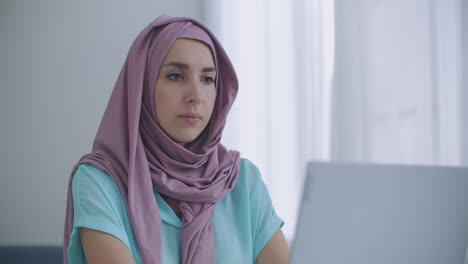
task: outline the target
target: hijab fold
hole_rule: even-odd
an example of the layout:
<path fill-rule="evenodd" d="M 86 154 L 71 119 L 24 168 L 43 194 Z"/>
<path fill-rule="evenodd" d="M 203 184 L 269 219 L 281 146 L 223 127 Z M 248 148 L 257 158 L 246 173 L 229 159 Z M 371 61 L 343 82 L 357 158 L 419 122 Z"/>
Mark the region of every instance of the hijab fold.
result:
<path fill-rule="evenodd" d="M 238 177 L 240 157 L 238 152 L 227 150 L 220 142 L 228 113 L 237 95 L 238 85 L 237 77 L 230 61 L 223 48 L 211 32 L 199 22 L 190 18 L 161 16 L 148 25 L 136 38 L 130 49 L 112 93 L 102 119 L 93 144 L 92 152 L 83 156 L 73 168 L 69 181 L 64 236 L 64 263 L 68 263 L 67 251 L 73 226 L 73 205 L 71 184 L 75 173 L 80 164 L 88 163 L 108 173 L 116 183 L 124 200 L 136 240 L 144 263 L 161 263 L 162 250 L 161 231 L 161 219 L 154 195 L 154 191 L 180 201 L 179 208 L 182 213 L 181 252 L 181 262 L 185 264 L 215 263 L 215 245 L 212 220 L 216 203 L 223 199 L 235 186 Z M 195 141 L 185 148 L 173 141 L 161 128 L 155 114 L 154 99 L 154 88 L 161 65 L 172 44 L 179 38 L 186 38 L 201 41 L 209 47 L 213 55 L 217 73 L 216 82 L 216 98 L 212 116 L 206 128 Z"/>

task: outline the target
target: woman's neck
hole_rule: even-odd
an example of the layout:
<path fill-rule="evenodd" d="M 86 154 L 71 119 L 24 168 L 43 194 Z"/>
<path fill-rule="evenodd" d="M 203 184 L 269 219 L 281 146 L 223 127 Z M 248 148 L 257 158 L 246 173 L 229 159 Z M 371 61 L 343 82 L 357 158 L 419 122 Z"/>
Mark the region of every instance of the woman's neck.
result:
<path fill-rule="evenodd" d="M 179 201 L 170 197 L 163 195 L 161 195 L 166 202 L 172 209 L 177 216 L 178 216 L 180 220 L 182 216 L 182 214 L 179 208 Z"/>

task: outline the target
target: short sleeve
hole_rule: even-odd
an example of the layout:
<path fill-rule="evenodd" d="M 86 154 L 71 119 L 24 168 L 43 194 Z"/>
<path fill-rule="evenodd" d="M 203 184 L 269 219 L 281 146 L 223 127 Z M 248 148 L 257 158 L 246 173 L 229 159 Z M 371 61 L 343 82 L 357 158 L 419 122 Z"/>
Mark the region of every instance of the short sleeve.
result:
<path fill-rule="evenodd" d="M 284 221 L 278 216 L 273 206 L 267 187 L 263 181 L 259 170 L 254 164 L 247 160 L 246 159 L 244 167 L 249 178 L 250 184 L 250 195 L 253 237 L 254 255 L 254 259 L 255 261 L 262 250 L 279 228 L 280 228 L 284 225 Z"/>
<path fill-rule="evenodd" d="M 125 205 L 116 184 L 107 173 L 89 164 L 81 164 L 75 173 L 72 184 L 72 193 L 74 209 L 74 216 L 73 227 L 69 246 L 68 247 L 69 263 L 87 263 L 84 261 L 71 261 L 83 258 L 79 256 L 84 256 L 81 245 L 81 241 L 79 237 L 79 228 L 83 227 L 107 233 L 115 237 L 123 242 L 130 249 L 129 239 L 125 229 L 124 218 Z"/>

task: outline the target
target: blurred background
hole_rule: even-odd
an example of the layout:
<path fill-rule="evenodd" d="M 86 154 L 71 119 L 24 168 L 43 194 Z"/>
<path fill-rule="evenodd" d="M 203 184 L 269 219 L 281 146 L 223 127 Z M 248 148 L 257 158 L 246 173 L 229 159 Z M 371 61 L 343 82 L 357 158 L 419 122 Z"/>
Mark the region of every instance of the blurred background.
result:
<path fill-rule="evenodd" d="M 289 242 L 293 239 L 305 165 L 310 160 L 451 165 L 468 165 L 468 0 L 260 0 L 122 1 L 1 0 L 0 8 L 0 245 L 60 245 L 62 241 L 67 186 L 72 167 L 82 155 L 89 152 L 102 115 L 131 43 L 139 32 L 156 17 L 163 14 L 196 18 L 212 29 L 226 49 L 238 73 L 241 88 L 224 132 L 223 143 L 229 148 L 240 150 L 243 156 L 257 164 L 268 187 L 276 210 L 286 223 L 283 229 Z"/>

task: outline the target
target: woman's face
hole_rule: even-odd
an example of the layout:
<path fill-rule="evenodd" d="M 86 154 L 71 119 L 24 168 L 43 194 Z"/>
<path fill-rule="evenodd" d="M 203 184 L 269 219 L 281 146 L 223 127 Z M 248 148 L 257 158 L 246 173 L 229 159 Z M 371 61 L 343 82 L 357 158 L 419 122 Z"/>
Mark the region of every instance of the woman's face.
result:
<path fill-rule="evenodd" d="M 210 48 L 200 41 L 188 39 L 177 39 L 170 49 L 161 67 L 156 83 L 154 93 L 155 113 L 161 127 L 170 137 L 178 143 L 184 146 L 197 138 L 206 127 L 211 117 L 216 97 L 216 89 L 215 85 L 216 71 L 212 54 Z"/>

